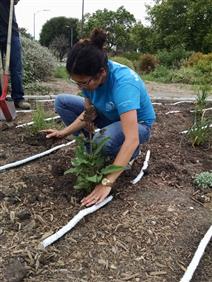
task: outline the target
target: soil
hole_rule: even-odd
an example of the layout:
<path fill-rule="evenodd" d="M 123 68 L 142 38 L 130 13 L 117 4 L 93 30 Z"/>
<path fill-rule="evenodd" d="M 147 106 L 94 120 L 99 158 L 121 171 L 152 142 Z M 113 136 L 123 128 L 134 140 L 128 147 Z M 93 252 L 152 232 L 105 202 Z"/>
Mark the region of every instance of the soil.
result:
<path fill-rule="evenodd" d="M 131 170 L 123 173 L 115 184 L 113 191 L 114 198 L 108 205 L 83 219 L 74 229 L 52 245 L 43 250 L 39 246 L 40 242 L 63 226 L 81 209 L 79 200 L 84 196 L 79 192 L 73 189 L 75 179 L 71 174 L 64 175 L 64 171 L 70 167 L 70 162 L 74 154 L 74 145 L 62 148 L 49 155 L 16 168 L 1 172 L 0 193 L 0 243 L 1 247 L 0 268 L 0 281 L 16 282 L 21 281 L 39 282 L 54 281 L 85 281 L 100 282 L 113 281 L 168 282 L 179 281 L 190 262 L 202 238 L 212 223 L 212 190 L 199 191 L 193 184 L 193 179 L 195 175 L 203 171 L 210 170 L 212 166 L 212 154 L 210 146 L 203 146 L 193 148 L 181 131 L 188 129 L 192 123 L 192 115 L 189 111 L 195 108 L 193 104 L 184 103 L 175 105 L 167 101 L 161 101 L 163 104 L 155 104 L 157 120 L 152 130 L 152 137 L 148 144 L 142 146 L 142 153 L 134 164 Z M 26 128 L 16 128 L 15 124 L 31 121 L 31 113 L 19 113 L 14 125 L 0 127 L 0 166 L 16 161 L 41 152 L 68 140 L 54 140 L 49 143 L 40 136 L 36 136 L 31 139 L 27 137 Z M 194 275 L 192 282 L 212 282 L 212 246 L 210 242 Z M 141 168 L 148 148 L 151 152 L 148 170 L 143 178 L 136 185 L 132 185 L 131 181 L 137 174 Z M 180 110 L 178 113 L 166 114 L 166 112 Z"/>

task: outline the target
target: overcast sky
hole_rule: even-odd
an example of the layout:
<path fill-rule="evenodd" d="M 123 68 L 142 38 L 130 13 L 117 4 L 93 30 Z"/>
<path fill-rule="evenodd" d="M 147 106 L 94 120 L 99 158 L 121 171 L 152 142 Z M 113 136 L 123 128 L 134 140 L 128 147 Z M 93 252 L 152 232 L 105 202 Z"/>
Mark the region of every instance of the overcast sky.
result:
<path fill-rule="evenodd" d="M 81 19 L 82 11 L 82 0 L 21 0 L 16 6 L 16 13 L 17 21 L 20 27 L 24 27 L 29 33 L 34 34 L 34 14 L 35 16 L 35 31 L 36 39 L 38 39 L 43 24 L 48 20 L 52 18 L 61 16 L 70 17 Z M 145 18 L 146 14 L 145 8 L 145 4 L 152 4 L 154 0 L 84 0 L 84 13 L 93 13 L 99 9 L 103 10 L 104 8 L 115 11 L 121 6 L 124 6 L 126 10 L 133 14 L 136 20 L 141 20 L 143 24 L 146 24 Z M 50 10 L 48 11 L 42 11 L 44 10 Z"/>

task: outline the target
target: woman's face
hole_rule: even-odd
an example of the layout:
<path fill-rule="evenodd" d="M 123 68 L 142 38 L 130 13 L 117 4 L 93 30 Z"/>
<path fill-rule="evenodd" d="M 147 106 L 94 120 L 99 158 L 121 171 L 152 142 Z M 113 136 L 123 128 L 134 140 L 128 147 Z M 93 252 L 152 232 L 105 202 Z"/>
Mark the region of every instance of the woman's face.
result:
<path fill-rule="evenodd" d="M 105 69 L 103 68 L 102 68 L 99 73 L 95 76 L 94 77 L 85 75 L 74 75 L 76 74 L 71 75 L 71 80 L 73 80 L 73 82 L 77 84 L 80 89 L 84 89 L 90 91 L 92 91 L 99 87 L 105 81 L 106 77 L 107 74 Z"/>

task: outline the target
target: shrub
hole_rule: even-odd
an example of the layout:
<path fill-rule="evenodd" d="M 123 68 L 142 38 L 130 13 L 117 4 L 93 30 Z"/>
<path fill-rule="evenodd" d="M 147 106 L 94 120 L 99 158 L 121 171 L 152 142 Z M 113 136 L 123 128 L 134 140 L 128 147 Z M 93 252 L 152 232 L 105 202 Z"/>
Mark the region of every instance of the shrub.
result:
<path fill-rule="evenodd" d="M 124 52 L 126 53 L 122 53 L 122 57 L 124 57 L 131 61 L 137 61 L 139 58 L 141 54 L 138 52 Z"/>
<path fill-rule="evenodd" d="M 201 60 L 204 56 L 204 54 L 200 52 L 195 52 L 191 54 L 191 56 L 186 60 L 184 65 L 187 66 L 192 66 L 197 64 L 199 60 Z"/>
<path fill-rule="evenodd" d="M 166 50 L 166 49 L 158 51 L 156 55 L 156 56 L 162 65 L 169 67 L 180 67 L 180 66 L 182 63 L 182 61 L 189 57 L 191 54 L 191 52 L 187 51 L 182 47 L 177 47 L 172 50 Z"/>
<path fill-rule="evenodd" d="M 154 55 L 146 53 L 146 54 L 141 55 L 139 61 L 139 69 L 141 72 L 148 73 L 154 70 L 159 62 L 158 61 L 156 57 Z"/>
<path fill-rule="evenodd" d="M 204 53 L 199 52 L 195 52 L 191 54 L 191 56 L 186 60 L 184 65 L 187 66 L 192 66 L 196 64 L 197 64 L 197 63 L 201 58 L 202 60 L 203 54 Z"/>
<path fill-rule="evenodd" d="M 132 62 L 126 58 L 117 56 L 115 56 L 111 58 L 112 60 L 123 65 L 125 65 L 134 70 L 135 70 L 135 68 Z"/>
<path fill-rule="evenodd" d="M 185 67 L 183 66 L 179 69 L 173 70 L 172 73 L 172 82 L 174 83 L 178 83 L 195 84 L 199 84 L 199 82 L 201 75 L 198 71 L 191 67 Z"/>
<path fill-rule="evenodd" d="M 158 65 L 153 72 L 152 72 L 148 74 L 144 74 L 143 77 L 146 80 L 164 82 L 162 83 L 167 83 L 172 81 L 172 70 L 171 70 L 164 66 L 160 65 Z"/>
<path fill-rule="evenodd" d="M 198 175 L 195 176 L 194 183 L 197 187 L 205 189 L 206 188 L 212 188 L 212 172 L 205 171 L 207 172 L 203 172 Z"/>
<path fill-rule="evenodd" d="M 23 51 L 23 55 L 24 79 L 24 83 L 26 84 L 34 81 L 38 81 L 47 80 L 48 77 L 52 76 L 54 70 L 56 65 L 56 61 L 55 57 L 51 54 L 47 48 L 43 47 L 38 43 L 25 37 L 22 38 Z"/>

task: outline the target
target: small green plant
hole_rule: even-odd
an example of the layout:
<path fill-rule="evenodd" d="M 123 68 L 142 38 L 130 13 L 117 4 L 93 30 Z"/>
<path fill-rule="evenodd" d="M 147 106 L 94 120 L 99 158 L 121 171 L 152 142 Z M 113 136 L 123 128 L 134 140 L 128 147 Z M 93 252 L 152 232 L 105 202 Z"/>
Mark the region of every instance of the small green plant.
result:
<path fill-rule="evenodd" d="M 32 120 L 33 124 L 28 126 L 27 128 L 30 134 L 30 135 L 34 135 L 39 133 L 41 130 L 52 127 L 53 128 L 57 127 L 54 120 L 47 121 L 45 120 L 47 116 L 47 115 L 44 110 L 43 106 L 39 104 L 37 104 L 36 109 L 33 113 L 32 116 Z"/>
<path fill-rule="evenodd" d="M 75 157 L 72 161 L 72 167 L 65 172 L 65 174 L 72 173 L 77 177 L 76 183 L 74 187 L 76 189 L 83 190 L 88 193 L 91 191 L 94 186 L 100 183 L 104 176 L 114 172 L 120 171 L 124 169 L 122 166 L 110 165 L 106 165 L 107 160 L 103 154 L 102 150 L 105 144 L 108 141 L 109 137 L 101 138 L 101 142 L 97 142 L 93 141 L 94 125 L 93 119 L 94 120 L 96 116 L 96 112 L 95 107 L 91 105 L 90 107 L 86 109 L 84 115 L 83 120 L 85 123 L 85 127 L 88 133 L 88 138 L 80 135 L 76 137 L 76 144 Z M 104 132 L 101 130 L 100 134 Z"/>
<path fill-rule="evenodd" d="M 196 144 L 198 146 L 208 142 L 210 143 L 211 135 L 212 131 L 211 124 L 211 119 L 206 117 L 205 116 L 204 108 L 206 107 L 209 87 L 205 85 L 199 88 L 198 94 L 196 99 L 194 115 L 194 122 L 187 134 L 192 143 L 193 148 Z"/>
<path fill-rule="evenodd" d="M 210 140 L 212 133 L 212 128 L 210 127 L 210 123 L 208 119 L 202 118 L 204 119 L 202 119 L 196 123 L 195 122 L 188 132 L 187 135 L 188 137 L 191 141 L 193 147 L 201 145 L 207 142 L 210 142 Z"/>
<path fill-rule="evenodd" d="M 203 172 L 195 176 L 194 183 L 198 188 L 202 188 L 204 189 L 208 188 L 212 188 L 212 172 L 206 171 L 207 172 Z"/>
<path fill-rule="evenodd" d="M 122 166 L 109 165 L 105 166 L 106 164 L 105 155 L 104 157 L 102 153 L 102 149 L 105 144 L 108 140 L 108 137 L 104 138 L 100 143 L 96 143 L 90 138 L 86 139 L 85 137 L 81 136 L 76 136 L 76 143 L 75 158 L 71 161 L 72 167 L 65 172 L 65 174 L 71 173 L 75 175 L 77 178 L 74 188 L 77 189 L 86 191 L 88 194 L 94 186 L 101 182 L 102 178 L 106 175 L 110 174 L 110 173 L 123 170 Z"/>

